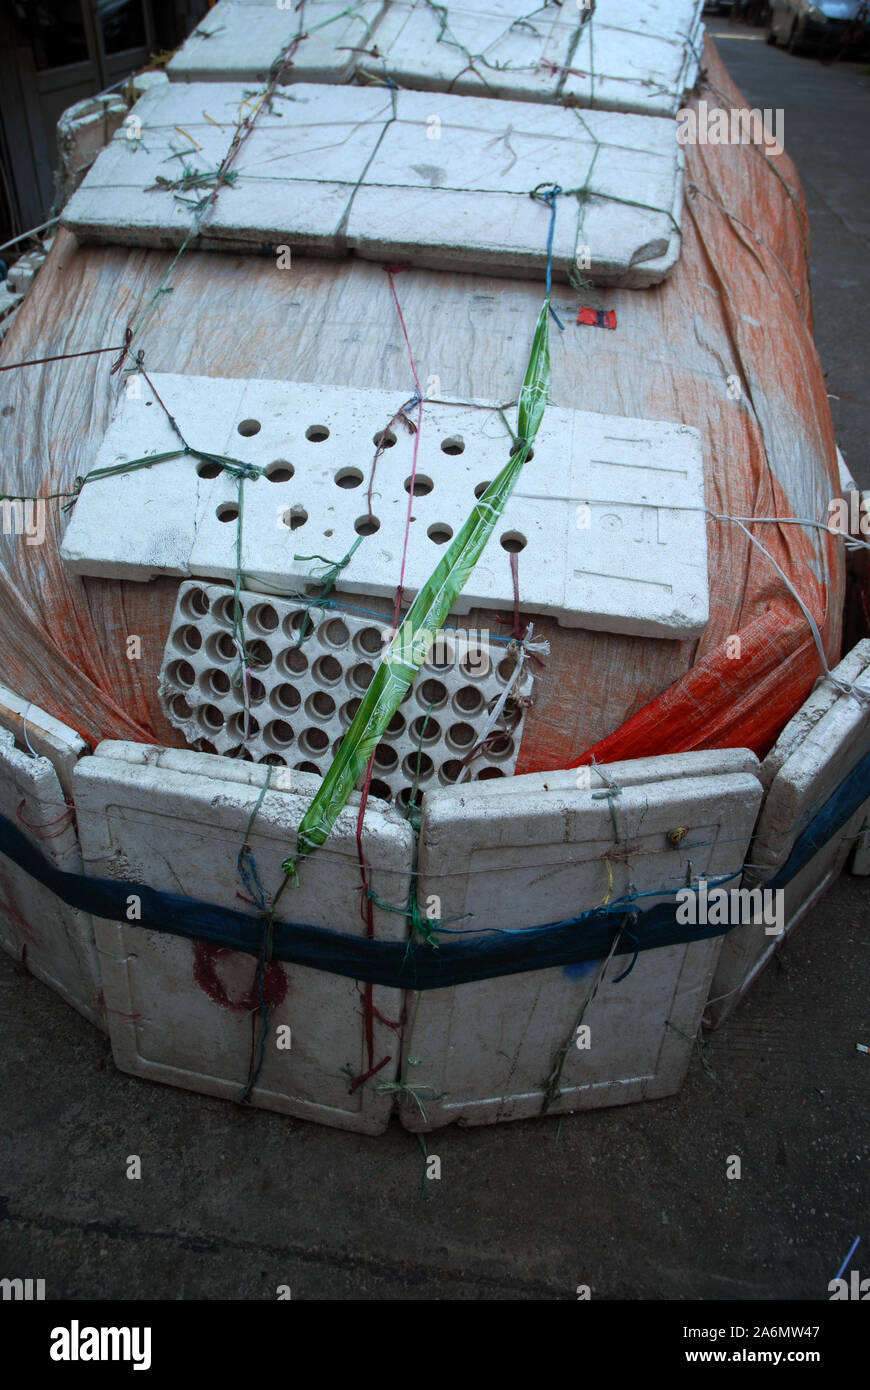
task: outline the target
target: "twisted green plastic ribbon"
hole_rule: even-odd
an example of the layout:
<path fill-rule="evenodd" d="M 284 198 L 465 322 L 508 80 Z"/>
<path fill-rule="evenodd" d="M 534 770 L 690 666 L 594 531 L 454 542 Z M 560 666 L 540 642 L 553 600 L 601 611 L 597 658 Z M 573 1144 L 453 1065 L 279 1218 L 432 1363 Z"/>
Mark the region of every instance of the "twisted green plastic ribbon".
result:
<path fill-rule="evenodd" d="M 532 447 L 546 407 L 550 376 L 548 333 L 549 295 L 539 314 L 526 375 L 518 403 L 518 440 L 508 463 L 486 490 L 415 600 L 387 649 L 323 782 L 298 828 L 296 854 L 282 863 L 284 873 L 296 880 L 298 863 L 323 845 L 435 640 L 436 635 L 456 601 L 490 537 Z"/>

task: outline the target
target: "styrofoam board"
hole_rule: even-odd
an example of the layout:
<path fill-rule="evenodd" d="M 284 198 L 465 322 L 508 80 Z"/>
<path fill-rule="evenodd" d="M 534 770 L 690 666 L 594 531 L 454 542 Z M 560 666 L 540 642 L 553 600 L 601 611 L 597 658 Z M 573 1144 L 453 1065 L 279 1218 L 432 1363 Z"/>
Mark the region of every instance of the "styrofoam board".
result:
<path fill-rule="evenodd" d="M 29 970 L 98 1028 L 105 1031 L 93 922 L 89 915 L 66 906 L 53 893 L 0 853 L 0 945 L 14 958 L 25 963 Z M 82 863 L 76 829 L 55 769 L 49 759 L 16 750 L 12 733 L 0 729 L 0 812 L 11 821 L 57 870 L 81 874 Z"/>
<path fill-rule="evenodd" d="M 439 917 L 471 915 L 454 926 L 473 935 L 493 927 L 506 931 L 571 917 L 603 903 L 613 878 L 610 900 L 644 892 L 643 907 L 699 878 L 714 879 L 740 870 L 763 789 L 752 772 L 734 771 L 730 755 L 715 772 L 711 754 L 703 754 L 703 775 L 667 777 L 669 759 L 641 771 L 628 763 L 604 769 L 621 789 L 617 799 L 570 787 L 543 791 L 539 778 L 516 777 L 502 787 L 496 816 L 492 788 L 454 788 L 426 796 L 420 839 L 418 892 L 421 907 L 436 897 Z M 406 1081 L 418 1090 L 426 1119 L 410 1097 L 402 1101 L 401 1120 L 410 1129 L 436 1128 L 447 1123 L 480 1124 L 540 1114 L 546 1078 L 592 987 L 599 963 L 472 983 L 419 994 L 409 1006 L 402 1056 L 416 1059 Z M 678 1090 L 689 1059 L 721 943 L 719 937 L 640 953 L 628 977 L 615 983 L 628 961 L 615 958 L 585 1016 L 593 1043 L 588 1050 L 569 1049 L 553 1114 L 664 1096 Z M 680 843 L 667 838 L 676 829 L 687 830 Z M 617 810 L 618 839 L 611 816 L 611 801 Z M 683 770 L 694 755 L 681 758 Z"/>
<path fill-rule="evenodd" d="M 295 848 L 296 830 L 321 780 L 311 775 L 175 750 L 170 764 L 162 750 L 109 742 L 77 766 L 74 785 L 86 873 L 127 880 L 243 911 L 245 889 L 237 875 L 236 859 L 268 772 L 273 774 L 248 837 L 265 893 L 271 896 L 283 880 L 280 864 Z M 247 1079 L 251 1042 L 251 1013 L 234 1011 L 217 1001 L 208 971 L 217 971 L 231 1000 L 242 998 L 254 981 L 256 958 L 242 953 L 217 954 L 206 946 L 128 923 L 96 921 L 113 1056 L 121 1070 L 209 1094 L 238 1100 Z M 250 1103 L 341 1128 L 376 1134 L 387 1126 L 392 1100 L 369 1084 L 348 1095 L 348 1065 L 357 1076 L 367 1069 L 361 995 L 354 981 L 306 967 L 275 965 L 276 988 L 287 992 L 272 1008 L 263 1071 Z M 356 796 L 341 814 L 328 844 L 300 869 L 300 887 L 287 889 L 280 913 L 297 922 L 363 936 L 356 842 Z M 413 836 L 408 822 L 372 802 L 365 818 L 363 845 L 373 887 L 382 902 L 401 906 L 408 900 Z M 375 936 L 383 940 L 403 940 L 406 918 L 374 904 Z M 402 992 L 375 986 L 373 1004 L 386 1019 L 400 1019 Z M 397 1035 L 374 1017 L 376 1061 L 397 1053 Z M 291 1049 L 278 1049 L 279 1028 L 291 1027 Z M 380 1082 L 395 1075 L 392 1063 L 377 1073 Z"/>
<path fill-rule="evenodd" d="M 465 95 L 537 102 L 561 101 L 572 105 L 651 115 L 674 115 L 697 73 L 702 0 L 679 0 L 666 4 L 599 0 L 592 15 L 584 16 L 579 7 L 546 3 L 533 12 L 519 3 L 498 4 L 496 0 L 467 0 L 444 9 L 420 0 L 410 4 L 393 2 L 381 18 L 375 36 L 377 58 L 364 54 L 358 60 L 358 69 L 392 78 L 400 86 Z"/>
<path fill-rule="evenodd" d="M 301 9 L 296 3 L 278 8 L 275 2 L 250 4 L 242 0 L 219 0 L 168 63 L 166 71 L 172 81 L 201 82 L 249 81 L 267 82 L 275 62 L 299 33 L 306 33 L 280 77 L 281 82 L 342 82 L 357 66 L 357 52 L 371 46 L 373 29 L 384 8 L 383 0 L 362 0 L 352 6 L 352 12 L 341 16 L 342 7 L 331 0 L 306 0 Z"/>
<path fill-rule="evenodd" d="M 823 676 L 802 705 L 782 731 L 773 747 L 762 761 L 760 776 L 764 787 L 769 789 L 777 774 L 794 751 L 799 747 L 813 727 L 825 716 L 842 694 L 833 683 Z M 870 666 L 870 639 L 863 639 L 842 658 L 835 671 L 838 680 L 847 683 L 854 683 Z"/>
<path fill-rule="evenodd" d="M 455 606 L 458 613 L 483 605 L 510 611 L 514 601 L 507 545 L 524 544 L 519 565 L 524 606 L 571 626 L 680 639 L 698 636 L 708 620 L 708 595 L 702 454 L 698 433 L 689 426 L 612 417 L 550 407 L 505 510 Z M 245 483 L 242 565 L 247 586 L 293 593 L 310 577 L 312 553 L 346 554 L 369 513 L 366 496 L 376 439 L 404 403 L 398 393 L 285 382 L 229 380 L 156 374 L 151 380 L 189 444 L 267 468 L 291 464 L 294 476 L 284 483 L 262 478 Z M 92 482 L 82 491 L 62 543 L 61 554 L 77 573 L 144 580 L 158 574 L 235 579 L 237 526 L 219 518 L 234 515 L 238 483 L 228 475 L 200 478 L 196 461 L 186 457 Z M 444 542 L 430 536 L 456 535 L 471 511 L 479 485 L 491 481 L 507 460 L 511 444 L 496 410 L 472 404 L 425 403 L 417 445 L 417 488 L 431 485 L 430 493 L 415 497 L 404 583 L 409 598 L 425 583 L 444 551 Z M 372 497 L 379 530 L 365 538 L 335 583 L 341 593 L 393 596 L 401 565 L 415 439 L 396 423 L 393 444 L 378 457 Z M 144 383 L 139 398 L 125 393 L 93 466 L 101 467 L 178 448 L 178 436 Z M 238 431 L 259 426 L 248 438 Z"/>
<path fill-rule="evenodd" d="M 787 750 L 768 786 L 743 876 L 743 886 L 750 889 L 770 881 L 786 862 L 800 834 L 855 765 L 870 749 L 870 709 L 866 703 L 835 691 L 826 711 L 818 716 L 819 700 L 828 700 L 833 688 L 829 684 L 813 692 L 811 714 L 801 719 L 801 710 L 784 732 Z M 870 809 L 869 798 L 785 886 L 782 902 L 783 932 L 769 935 L 763 923 L 742 925 L 728 934 L 720 956 L 705 1021 L 714 1028 L 725 1021 L 786 936 L 802 920 L 830 882 L 840 874 Z M 859 654 L 857 646 L 833 673 L 870 694 L 870 672 L 866 665 L 866 651 Z"/>
<path fill-rule="evenodd" d="M 365 87 L 305 85 L 282 89 L 261 112 L 233 162 L 234 183 L 223 187 L 197 224 L 196 246 L 271 252 L 283 244 L 302 254 L 341 255 L 350 250 L 377 261 L 395 258 L 422 266 L 525 276 L 546 272 L 550 209 L 528 196 L 539 184 L 556 182 L 568 192 L 559 201 L 552 247 L 553 275 L 564 280 L 583 246 L 589 250 L 588 276 L 600 282 L 640 288 L 664 280 L 679 255 L 683 158 L 672 119 L 472 98 Z M 169 83 L 146 92 L 131 113 L 142 123 L 140 141 L 118 131 L 63 212 L 63 223 L 82 240 L 153 246 L 179 245 L 190 234 L 203 189 L 179 190 L 156 181 L 216 172 L 252 102 L 250 89 L 238 83 Z M 428 139 L 434 116 L 440 121 L 438 142 Z M 569 192 L 589 185 L 589 195 L 580 202 Z"/>
<path fill-rule="evenodd" d="M 325 774 L 388 643 L 390 623 L 335 608 L 306 610 L 300 602 L 245 592 L 238 599 L 244 614 L 243 635 L 252 662 L 249 710 L 245 710 L 238 649 L 231 639 L 234 598 L 231 588 L 190 582 L 180 586 L 160 673 L 160 698 L 166 715 L 191 744 L 206 739 L 218 752 Z M 492 712 L 516 669 L 506 643 L 490 645 L 484 633 L 443 633 L 376 748 L 371 793 L 407 805 L 414 789 L 455 782 L 462 773 L 461 760 L 482 740 Z M 494 727 L 501 732 L 494 749 L 474 757 L 471 776 L 496 779 L 513 774 L 522 738 L 525 702 L 531 698 L 533 678 L 527 666 L 510 689 L 514 698 Z M 312 628 L 300 645 L 305 622 Z"/>
<path fill-rule="evenodd" d="M 78 759 L 86 750 L 88 745 L 79 734 L 31 702 L 23 699 L 5 686 L 0 685 L 0 726 L 13 734 L 20 748 L 26 748 L 28 742 L 34 753 L 49 760 L 57 773 L 64 795 L 72 796 L 72 773 Z"/>

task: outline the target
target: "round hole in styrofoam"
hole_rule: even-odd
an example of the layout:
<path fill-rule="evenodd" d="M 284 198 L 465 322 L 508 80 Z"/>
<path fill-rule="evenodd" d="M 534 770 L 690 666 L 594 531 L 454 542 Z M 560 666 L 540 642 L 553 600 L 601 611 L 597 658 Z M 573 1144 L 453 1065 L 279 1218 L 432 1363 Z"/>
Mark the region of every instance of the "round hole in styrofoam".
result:
<path fill-rule="evenodd" d="M 434 764 L 432 759 L 427 753 L 415 751 L 406 756 L 402 765 L 406 776 L 421 781 L 428 779 L 434 773 Z"/>
<path fill-rule="evenodd" d="M 238 433 L 244 437 L 252 437 L 259 433 L 261 429 L 261 422 L 252 418 L 241 420 L 237 427 Z"/>
<path fill-rule="evenodd" d="M 345 489 L 350 489 L 358 487 L 364 480 L 364 475 L 360 469 L 353 467 L 345 467 L 338 470 L 335 476 L 335 481 L 338 486 Z"/>
<path fill-rule="evenodd" d="M 445 523 L 441 522 L 431 524 L 427 531 L 427 535 L 432 542 L 438 545 L 444 545 L 453 537 L 453 529 Z"/>
<path fill-rule="evenodd" d="M 270 603 L 262 603 L 253 607 L 248 615 L 248 622 L 255 631 L 266 634 L 273 632 L 279 625 L 279 616 L 275 608 Z"/>
<path fill-rule="evenodd" d="M 516 662 L 513 657 L 505 657 L 497 665 L 496 672 L 498 679 L 506 684 L 513 676 L 516 670 Z"/>
<path fill-rule="evenodd" d="M 308 717 L 312 719 L 329 719 L 335 714 L 336 704 L 333 698 L 324 691 L 318 690 L 308 697 L 305 707 Z"/>
<path fill-rule="evenodd" d="M 349 725 L 354 717 L 361 703 L 361 699 L 357 698 L 353 698 L 345 703 L 341 708 L 340 712 L 340 717 L 343 723 Z"/>
<path fill-rule="evenodd" d="M 406 722 L 403 716 L 397 711 L 387 726 L 386 733 L 396 738 L 403 733 L 406 726 Z"/>
<path fill-rule="evenodd" d="M 180 606 L 181 612 L 187 617 L 194 621 L 205 616 L 209 609 L 209 597 L 203 588 L 193 587 L 184 594 Z"/>
<path fill-rule="evenodd" d="M 236 597 L 232 592 L 220 597 L 215 603 L 212 609 L 212 617 L 223 625 L 233 626 L 236 601 Z M 239 616 L 242 617 L 244 611 L 243 606 L 239 600 Z"/>
<path fill-rule="evenodd" d="M 272 766 L 281 766 L 286 767 L 286 759 L 279 754 L 273 752 L 265 755 L 257 760 L 261 764 Z"/>
<path fill-rule="evenodd" d="M 282 749 L 287 747 L 294 741 L 295 735 L 294 729 L 288 721 L 279 718 L 272 721 L 265 727 L 263 738 L 269 747 L 275 749 Z"/>
<path fill-rule="evenodd" d="M 527 544 L 527 539 L 522 533 L 515 531 L 511 531 L 503 534 L 500 538 L 500 543 L 503 549 L 510 553 L 517 553 L 523 550 Z"/>
<path fill-rule="evenodd" d="M 230 693 L 230 678 L 224 670 L 217 668 L 212 668 L 204 672 L 200 678 L 200 687 L 205 694 L 220 698 Z"/>
<path fill-rule="evenodd" d="M 343 740 L 343 735 L 334 741 L 331 752 L 333 757 L 337 756 L 340 750 Z"/>
<path fill-rule="evenodd" d="M 479 689 L 472 686 L 463 686 L 453 695 L 453 707 L 461 714 L 470 715 L 479 711 L 483 704 L 483 697 Z"/>
<path fill-rule="evenodd" d="M 171 702 L 171 708 L 173 716 L 177 719 L 186 720 L 190 719 L 194 714 L 194 710 L 185 698 L 179 694 L 174 697 Z"/>
<path fill-rule="evenodd" d="M 238 652 L 231 636 L 226 632 L 218 632 L 209 636 L 206 642 L 206 652 L 210 660 L 217 663 L 230 661 L 234 659 L 238 660 Z"/>
<path fill-rule="evenodd" d="M 360 654 L 370 656 L 377 655 L 383 651 L 385 640 L 382 630 L 374 627 L 365 627 L 358 632 L 354 639 L 354 646 Z"/>
<path fill-rule="evenodd" d="M 248 676 L 248 688 L 249 704 L 254 705 L 262 703 L 265 698 L 266 690 L 262 682 L 254 677 Z"/>
<path fill-rule="evenodd" d="M 312 762 L 308 761 L 303 761 L 294 765 L 294 770 L 314 774 L 320 777 L 321 773 L 320 768 Z"/>
<path fill-rule="evenodd" d="M 335 657 L 327 654 L 320 657 L 315 661 L 312 670 L 312 675 L 319 683 L 328 687 L 333 687 L 341 681 L 343 674 L 342 666 Z"/>
<path fill-rule="evenodd" d="M 292 684 L 285 682 L 277 686 L 272 692 L 270 698 L 271 705 L 279 712 L 292 712 L 298 708 L 301 702 L 300 692 Z"/>
<path fill-rule="evenodd" d="M 283 483 L 291 480 L 295 473 L 294 465 L 286 460 L 280 459 L 274 461 L 267 465 L 264 471 L 264 475 L 271 483 Z"/>
<path fill-rule="evenodd" d="M 293 531 L 305 525 L 308 520 L 308 514 L 304 507 L 297 504 L 285 511 L 282 516 L 282 523 Z"/>
<path fill-rule="evenodd" d="M 205 479 L 213 479 L 219 476 L 224 470 L 221 465 L 211 460 L 204 459 L 199 461 L 197 464 L 196 470 L 199 477 Z"/>
<path fill-rule="evenodd" d="M 465 449 L 465 443 L 461 436 L 452 436 L 441 441 L 441 449 L 443 453 L 453 456 L 461 455 Z"/>
<path fill-rule="evenodd" d="M 380 799 L 388 801 L 392 800 L 392 793 L 391 789 L 387 783 L 379 779 L 373 777 L 370 782 L 369 787 L 369 794 Z"/>
<path fill-rule="evenodd" d="M 218 520 L 224 523 L 232 522 L 238 519 L 239 515 L 239 509 L 237 504 L 232 502 L 226 502 L 218 505 L 215 513 Z"/>
<path fill-rule="evenodd" d="M 189 688 L 195 683 L 196 676 L 194 668 L 187 661 L 178 660 L 172 662 L 167 669 L 167 677 L 174 684 Z"/>
<path fill-rule="evenodd" d="M 176 648 L 180 651 L 190 653 L 198 652 L 202 645 L 202 634 L 195 626 L 183 626 L 178 629 L 174 635 L 173 642 Z"/>
<path fill-rule="evenodd" d="M 253 755 L 250 750 L 241 745 L 239 745 L 229 751 L 226 756 L 240 761 L 253 762 L 254 760 Z"/>
<path fill-rule="evenodd" d="M 245 741 L 256 736 L 260 730 L 260 725 L 258 720 L 243 709 L 232 715 L 228 723 L 228 731 L 232 737 Z"/>
<path fill-rule="evenodd" d="M 486 756 L 491 758 L 502 759 L 508 758 L 513 755 L 515 748 L 514 740 L 506 733 L 499 731 L 494 731 L 487 740 L 486 751 Z"/>
<path fill-rule="evenodd" d="M 410 734 L 416 743 L 421 740 L 426 744 L 437 741 L 441 735 L 441 725 L 430 715 L 425 714 L 415 718 L 410 727 Z"/>
<path fill-rule="evenodd" d="M 307 671 L 309 663 L 306 655 L 295 646 L 282 652 L 276 664 L 279 671 L 292 676 L 298 676 Z"/>
<path fill-rule="evenodd" d="M 422 793 L 418 790 L 415 797 L 413 786 L 406 786 L 400 790 L 396 798 L 397 802 L 406 810 L 412 802 L 419 807 Z"/>
<path fill-rule="evenodd" d="M 368 536 L 377 532 L 380 527 L 380 520 L 372 514 L 365 514 L 356 519 L 354 526 L 355 530 L 359 535 Z"/>
<path fill-rule="evenodd" d="M 457 782 L 463 771 L 464 764 L 458 759 L 449 759 L 442 764 L 439 770 L 439 780 L 445 785 L 452 785 Z"/>
<path fill-rule="evenodd" d="M 352 668 L 349 678 L 352 685 L 360 690 L 366 690 L 371 682 L 374 675 L 374 669 L 369 663 L 361 662 Z"/>
<path fill-rule="evenodd" d="M 423 681 L 416 690 L 418 701 L 425 708 L 431 705 L 435 709 L 447 702 L 447 687 L 440 681 L 430 678 Z"/>
<path fill-rule="evenodd" d="M 245 643 L 249 666 L 254 666 L 261 669 L 271 664 L 273 658 L 272 649 L 263 641 L 259 639 Z"/>
<path fill-rule="evenodd" d="M 214 704 L 206 704 L 200 709 L 199 716 L 201 723 L 207 731 L 215 732 L 223 728 L 225 723 L 225 717 L 222 711 Z"/>
<path fill-rule="evenodd" d="M 482 481 L 477 484 L 474 489 L 474 495 L 479 500 L 484 494 L 491 484 L 491 481 L 487 480 L 488 481 Z"/>
<path fill-rule="evenodd" d="M 482 680 L 489 677 L 491 670 L 491 658 L 488 648 L 481 648 L 472 653 L 468 652 L 459 665 L 459 673 L 464 680 Z"/>
<path fill-rule="evenodd" d="M 464 751 L 469 749 L 474 743 L 476 736 L 474 728 L 469 724 L 463 721 L 451 725 L 447 734 L 447 741 L 453 747 Z"/>
<path fill-rule="evenodd" d="M 297 643 L 307 640 L 316 628 L 310 613 L 303 610 L 298 610 L 286 617 L 283 622 L 283 632 Z"/>
<path fill-rule="evenodd" d="M 349 639 L 349 631 L 345 623 L 340 619 L 334 618 L 322 625 L 320 633 L 321 638 L 332 647 L 339 648 L 345 647 Z"/>
<path fill-rule="evenodd" d="M 501 778 L 506 775 L 502 769 L 495 767 L 484 767 L 478 774 L 477 780 L 490 780 L 496 778 Z"/>
<path fill-rule="evenodd" d="M 390 429 L 386 429 L 377 432 L 373 438 L 373 443 L 379 448 L 387 449 L 393 447 L 397 442 L 395 433 Z"/>
<path fill-rule="evenodd" d="M 329 438 L 330 432 L 328 427 L 320 424 L 310 425 L 306 430 L 305 436 L 308 441 L 318 443 L 323 442 Z"/>
<path fill-rule="evenodd" d="M 379 768 L 388 772 L 393 770 L 397 766 L 398 760 L 398 755 L 394 747 L 390 744 L 386 742 L 382 742 L 376 746 L 374 754 L 374 765 Z"/>
<path fill-rule="evenodd" d="M 519 447 L 519 440 L 511 444 L 508 456 L 510 459 L 516 453 Z M 534 450 L 531 446 L 526 457 L 526 462 L 531 461 L 534 457 Z"/>
<path fill-rule="evenodd" d="M 300 736 L 300 745 L 305 751 L 316 755 L 323 754 L 329 745 L 329 737 L 323 729 L 311 726 L 305 729 Z"/>
<path fill-rule="evenodd" d="M 433 480 L 425 474 L 417 473 L 413 479 L 413 494 L 415 497 L 427 495 L 433 491 L 434 485 Z M 412 479 L 410 475 L 404 482 L 404 488 L 406 492 L 410 493 L 412 489 Z"/>
<path fill-rule="evenodd" d="M 456 647 L 452 635 L 439 630 L 426 658 L 425 665 L 428 670 L 446 671 L 454 665 L 456 657 Z"/>

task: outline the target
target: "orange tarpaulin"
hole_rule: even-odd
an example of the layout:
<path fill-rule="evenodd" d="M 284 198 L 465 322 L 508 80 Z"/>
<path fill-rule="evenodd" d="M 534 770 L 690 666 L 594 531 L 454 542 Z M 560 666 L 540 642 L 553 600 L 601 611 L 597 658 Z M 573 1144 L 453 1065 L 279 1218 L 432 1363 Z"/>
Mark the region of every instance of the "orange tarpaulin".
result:
<path fill-rule="evenodd" d="M 667 283 L 650 290 L 601 290 L 601 302 L 617 316 L 615 332 L 576 323 L 578 297 L 566 286 L 556 287 L 553 302 L 566 327 L 551 333 L 552 405 L 680 422 L 699 428 L 704 444 L 707 507 L 718 516 L 824 518 L 839 488 L 833 427 L 812 334 L 806 212 L 790 159 L 747 144 L 688 146 L 681 259 Z M 807 619 L 775 568 L 733 521 L 709 519 L 710 621 L 700 641 L 680 642 L 561 628 L 522 606 L 522 555 L 518 566 L 521 612 L 551 644 L 527 719 L 517 772 L 572 765 L 591 749 L 600 761 L 700 748 L 745 745 L 762 754 L 821 673 Z M 373 263 L 293 258 L 291 270 L 278 270 L 275 257 L 187 251 L 138 339 L 148 371 L 296 380 L 412 392 L 411 370 L 386 275 Z M 131 582 L 81 578 L 66 571 L 57 550 L 66 520 L 59 501 L 50 501 L 45 543 L 7 534 L 0 541 L 0 681 L 81 732 L 91 744 L 110 737 L 184 746 L 160 709 L 156 685 L 178 581 Z M 543 289 L 539 282 L 409 269 L 396 281 L 421 380 L 436 376 L 442 395 L 503 401 L 517 397 Z M 92 467 L 123 381 L 110 354 L 0 372 L 0 493 L 43 496 L 66 490 Z M 171 263 L 169 252 L 80 247 L 61 232 L 0 352 L 0 365 L 123 343 L 127 326 L 143 313 Z M 801 526 L 761 523 L 752 532 L 772 554 L 815 618 L 831 665 L 839 655 L 844 576 L 842 539 Z M 704 77 L 694 97 L 725 109 L 744 104 L 708 41 Z M 476 609 L 463 623 L 494 628 L 493 614 Z M 129 659 L 127 637 L 141 637 L 141 658 Z M 360 467 L 370 466 L 372 445 L 363 440 Z"/>

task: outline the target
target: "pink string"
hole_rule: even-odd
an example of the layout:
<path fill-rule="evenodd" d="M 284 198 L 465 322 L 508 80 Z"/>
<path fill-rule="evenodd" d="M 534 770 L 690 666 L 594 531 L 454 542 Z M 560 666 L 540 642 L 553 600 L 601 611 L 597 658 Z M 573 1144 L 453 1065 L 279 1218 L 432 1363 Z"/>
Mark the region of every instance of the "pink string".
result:
<path fill-rule="evenodd" d="M 394 274 L 409 268 L 404 266 L 390 266 L 385 267 L 406 345 L 415 385 L 418 405 L 417 428 L 415 432 L 411 474 L 409 485 L 409 499 L 406 520 L 399 583 L 397 588 L 393 622 L 393 626 L 397 629 L 402 604 L 411 519 L 415 495 L 414 489 L 417 467 L 423 407 L 422 391 L 414 357 L 403 313 L 394 282 Z"/>

